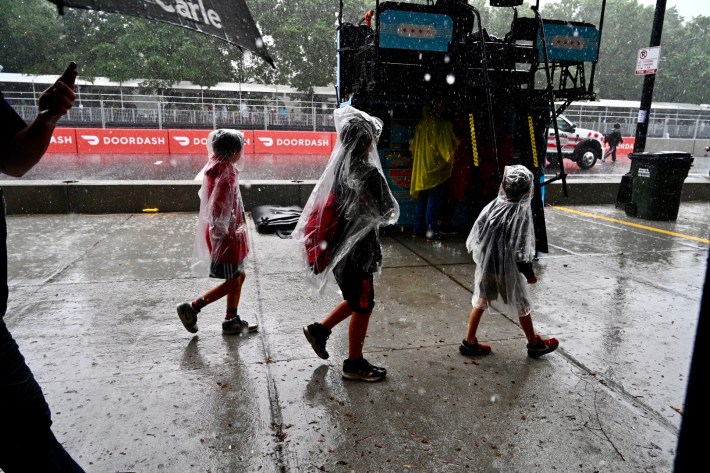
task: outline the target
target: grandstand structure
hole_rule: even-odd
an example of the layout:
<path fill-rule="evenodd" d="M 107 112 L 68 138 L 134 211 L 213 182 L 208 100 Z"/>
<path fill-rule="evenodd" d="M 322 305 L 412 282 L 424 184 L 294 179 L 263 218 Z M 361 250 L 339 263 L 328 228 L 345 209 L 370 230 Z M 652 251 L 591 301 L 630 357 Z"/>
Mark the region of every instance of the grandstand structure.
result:
<path fill-rule="evenodd" d="M 97 128 L 170 128 L 211 129 L 226 127 L 242 129 L 324 131 L 334 131 L 332 113 L 337 104 L 335 87 L 315 87 L 312 93 L 304 93 L 286 85 L 242 83 L 220 83 L 208 89 L 185 81 L 161 90 L 148 90 L 141 80 L 119 83 L 103 78 L 97 78 L 91 82 L 79 79 L 77 83 L 77 101 L 74 107 L 62 121 L 62 126 Z M 654 102 L 650 113 L 648 133 L 649 138 L 710 139 L 710 105 Z M 639 110 L 640 101 L 598 100 L 572 103 L 565 108 L 564 115 L 578 126 L 605 132 L 611 129 L 614 123 L 621 123 L 623 136 L 634 136 Z M 57 76 L 0 73 L 0 85 L 6 98 L 26 121 L 36 116 L 38 97 L 44 89 L 55 81 Z"/>

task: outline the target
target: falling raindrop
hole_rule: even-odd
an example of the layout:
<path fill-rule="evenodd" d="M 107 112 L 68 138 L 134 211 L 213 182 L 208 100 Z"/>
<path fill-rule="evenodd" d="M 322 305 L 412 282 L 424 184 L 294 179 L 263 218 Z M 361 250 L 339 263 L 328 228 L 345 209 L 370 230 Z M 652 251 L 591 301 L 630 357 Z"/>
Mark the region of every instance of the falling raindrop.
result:
<path fill-rule="evenodd" d="M 455 78 L 454 74 L 448 74 L 446 78 L 446 82 L 450 85 L 454 84 L 455 80 Z"/>
<path fill-rule="evenodd" d="M 425 81 L 427 82 L 431 80 L 431 75 L 429 73 L 425 73 L 424 78 Z"/>
<path fill-rule="evenodd" d="M 450 57 L 449 55 L 445 55 L 444 58 L 444 63 L 448 64 L 450 61 Z"/>
<path fill-rule="evenodd" d="M 491 396 L 491 402 L 494 403 L 498 402 L 499 398 L 499 395 L 497 394 L 495 394 Z"/>
<path fill-rule="evenodd" d="M 263 41 L 261 38 L 257 38 L 255 42 L 256 47 L 258 48 L 262 48 L 264 46 Z"/>

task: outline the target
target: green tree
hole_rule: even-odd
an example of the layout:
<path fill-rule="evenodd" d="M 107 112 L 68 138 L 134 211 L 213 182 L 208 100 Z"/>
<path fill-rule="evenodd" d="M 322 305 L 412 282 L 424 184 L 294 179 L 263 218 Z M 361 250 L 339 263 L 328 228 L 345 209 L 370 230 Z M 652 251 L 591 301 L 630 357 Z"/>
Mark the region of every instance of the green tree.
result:
<path fill-rule="evenodd" d="M 136 79 L 144 79 L 147 88 L 167 87 L 180 81 L 189 81 L 207 88 L 221 81 L 228 82 L 236 79 L 236 62 L 241 59 L 241 50 L 221 41 L 180 27 L 122 15 L 88 10 L 66 9 L 64 16 L 59 17 L 55 6 L 45 0 L 28 0 L 21 2 L 1 0 L 0 25 L 6 33 L 0 41 L 0 62 L 6 71 L 36 74 L 56 74 L 71 60 L 77 60 L 83 79 L 101 76 L 120 82 Z"/>
<path fill-rule="evenodd" d="M 700 16 L 686 23 L 669 30 L 664 26 L 663 38 L 661 44 L 661 59 L 654 87 L 654 100 L 668 102 L 695 103 L 710 103 L 710 93 L 707 88 L 710 83 L 710 17 Z M 668 19 L 664 22 L 668 25 Z"/>
<path fill-rule="evenodd" d="M 143 78 L 147 87 L 166 87 L 180 81 L 188 81 L 206 87 L 225 81 L 289 84 L 303 91 L 335 83 L 337 53 L 336 42 L 340 2 L 329 0 L 300 0 L 296 1 L 246 0 L 277 67 L 273 69 L 262 60 L 223 42 L 179 27 L 136 18 L 100 12 L 70 9 L 60 19 L 54 5 L 45 0 L 0 0 L 0 62 L 6 72 L 22 72 L 32 74 L 57 74 L 70 59 L 79 62 L 83 79 L 104 76 L 119 82 Z M 594 86 L 597 97 L 607 99 L 640 100 L 643 78 L 634 74 L 638 50 L 649 46 L 655 7 L 642 5 L 636 0 L 616 0 L 607 3 Z M 673 7 L 665 12 L 660 68 L 655 80 L 654 101 L 673 101 L 693 103 L 710 103 L 707 85 L 710 72 L 710 17 L 698 17 L 685 23 Z M 541 12 L 543 18 L 586 22 L 599 26 L 602 0 L 562 0 L 555 3 L 546 3 Z M 470 0 L 469 4 L 480 12 L 483 26 L 489 34 L 502 39 L 509 30 L 515 11 L 520 16 L 534 16 L 529 3 L 515 9 L 489 7 L 489 0 Z M 342 22 L 359 23 L 367 11 L 375 7 L 375 0 L 343 0 Z"/>
<path fill-rule="evenodd" d="M 0 41 L 0 63 L 3 67 L 4 72 L 25 72 L 35 74 L 54 74 L 61 66 L 57 60 L 57 56 L 61 49 L 61 41 L 62 37 L 61 26 L 56 19 L 56 7 L 46 1 L 36 1 L 20 2 L 9 0 L 0 0 L 0 30 L 2 34 Z"/>
<path fill-rule="evenodd" d="M 263 66 L 259 65 L 251 70 L 252 77 L 258 78 L 261 74 L 265 82 L 287 83 L 300 90 L 307 91 L 316 86 L 330 85 L 335 82 L 336 63 L 337 31 L 339 11 L 339 3 L 331 0 L 302 0 L 291 2 L 275 2 L 268 0 L 250 0 L 249 6 L 267 43 L 277 67 L 275 73 L 266 72 Z M 358 23 L 369 9 L 374 8 L 375 1 L 349 0 L 343 2 L 342 22 Z"/>
<path fill-rule="evenodd" d="M 598 98 L 640 101 L 644 79 L 634 74 L 639 50 L 649 46 L 654 19 L 655 7 L 642 5 L 636 0 L 617 0 L 607 3 L 594 85 Z M 708 103 L 708 94 L 705 87 L 710 69 L 710 38 L 708 34 L 709 17 L 700 17 L 685 23 L 674 8 L 668 8 L 665 13 L 661 44 L 661 60 L 654 88 L 654 101 L 666 101 L 696 103 Z M 601 0 L 562 0 L 558 3 L 549 3 L 540 11 L 543 18 L 582 21 L 600 25 Z M 694 74 L 687 74 L 691 69 Z"/>

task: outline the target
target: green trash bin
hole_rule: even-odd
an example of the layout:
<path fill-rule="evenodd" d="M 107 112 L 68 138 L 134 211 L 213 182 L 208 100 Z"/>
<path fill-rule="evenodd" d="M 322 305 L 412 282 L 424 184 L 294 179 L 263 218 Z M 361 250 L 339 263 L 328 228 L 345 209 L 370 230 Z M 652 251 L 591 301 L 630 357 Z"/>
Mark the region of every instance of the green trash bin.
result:
<path fill-rule="evenodd" d="M 656 152 L 632 153 L 628 156 L 631 160 L 631 203 L 625 206 L 626 214 L 632 216 L 650 220 L 676 220 L 679 209 L 683 184 L 694 159 L 689 153 L 670 151 Z"/>

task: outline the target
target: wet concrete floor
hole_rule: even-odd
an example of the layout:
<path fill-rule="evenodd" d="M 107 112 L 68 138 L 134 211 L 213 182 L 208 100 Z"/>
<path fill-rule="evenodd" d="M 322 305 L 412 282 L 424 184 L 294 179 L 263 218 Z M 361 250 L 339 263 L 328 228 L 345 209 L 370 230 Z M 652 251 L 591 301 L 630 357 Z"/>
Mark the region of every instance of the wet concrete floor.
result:
<path fill-rule="evenodd" d="M 130 154 L 52 154 L 47 156 L 21 179 L 26 180 L 169 180 L 194 180 L 206 162 L 206 156 L 200 154 L 190 155 Z M 286 155 L 264 154 L 248 156 L 244 169 L 240 174 L 241 180 L 315 180 L 319 178 L 330 156 L 324 155 Z M 620 176 L 628 172 L 631 166 L 631 160 L 626 156 L 619 156 L 616 163 L 599 161 L 591 169 L 581 170 L 576 163 L 568 159 L 563 160 L 566 173 L 572 176 L 587 177 Z M 707 177 L 710 170 L 710 156 L 696 156 L 688 174 Z M 559 170 L 558 166 L 549 166 L 545 173 L 550 177 L 554 176 Z M 18 179 L 7 175 L 0 175 L 0 181 Z"/>
<path fill-rule="evenodd" d="M 470 361 L 457 352 L 470 312 L 473 265 L 461 235 L 434 244 L 394 230 L 383 237 L 385 269 L 375 283 L 376 303 L 365 347 L 367 359 L 388 369 L 387 380 L 375 384 L 342 380 L 339 370 L 347 352 L 347 324 L 338 325 L 329 341 L 330 360 L 318 359 L 302 334 L 302 325 L 321 319 L 340 299 L 335 295 L 320 296 L 309 291 L 302 278 L 293 241 L 251 231 L 252 248 L 239 314 L 262 325 L 257 335 L 222 336 L 223 300 L 202 310 L 197 336 L 187 332 L 176 317 L 175 304 L 193 299 L 217 282 L 191 276 L 189 265 L 197 214 L 149 214 L 8 216 L 10 295 L 7 323 L 44 390 L 53 413 L 55 434 L 88 472 L 462 472 L 672 472 L 710 240 L 709 202 L 683 202 L 676 222 L 655 222 L 632 218 L 611 206 L 554 207 L 546 210 L 550 250 L 534 264 L 540 281 L 532 288 L 534 320 L 539 333 L 560 338 L 560 350 L 537 360 L 526 357 L 524 334 L 511 314 L 486 313 L 478 337 L 494 348 L 489 357 Z"/>

